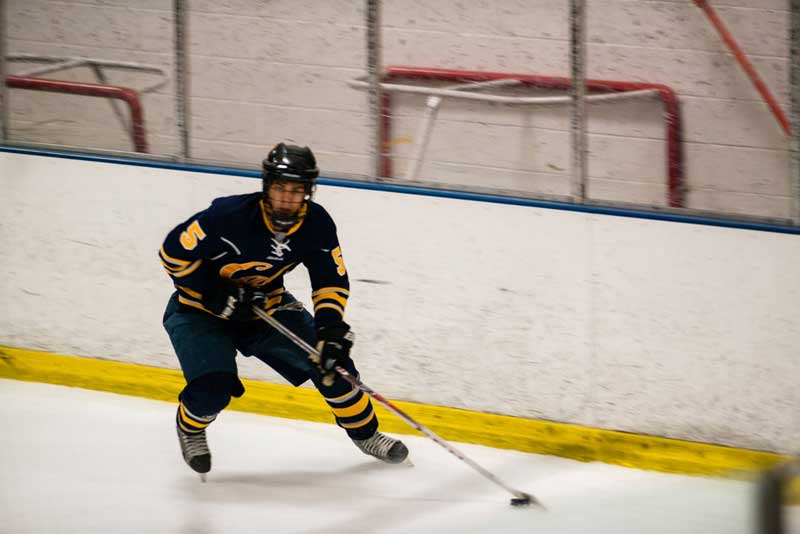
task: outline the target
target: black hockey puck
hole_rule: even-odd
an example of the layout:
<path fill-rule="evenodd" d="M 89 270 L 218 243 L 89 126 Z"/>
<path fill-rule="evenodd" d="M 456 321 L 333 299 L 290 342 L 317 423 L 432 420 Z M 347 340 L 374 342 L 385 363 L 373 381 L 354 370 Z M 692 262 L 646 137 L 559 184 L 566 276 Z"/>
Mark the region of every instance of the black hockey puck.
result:
<path fill-rule="evenodd" d="M 524 497 L 520 497 L 512 498 L 510 501 L 511 506 L 519 507 L 520 506 L 529 506 L 531 503 L 531 496 L 527 495 L 522 496 Z"/>

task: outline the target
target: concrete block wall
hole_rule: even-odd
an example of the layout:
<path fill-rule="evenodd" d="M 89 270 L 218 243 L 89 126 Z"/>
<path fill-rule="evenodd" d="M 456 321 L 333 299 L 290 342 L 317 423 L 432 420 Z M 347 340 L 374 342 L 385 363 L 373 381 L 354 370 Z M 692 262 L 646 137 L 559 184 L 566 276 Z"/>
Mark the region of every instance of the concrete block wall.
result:
<path fill-rule="evenodd" d="M 270 145 L 282 138 L 313 146 L 327 172 L 370 173 L 367 95 L 348 86 L 347 81 L 365 73 L 365 36 L 363 2 L 336 0 L 196 0 L 189 3 L 191 118 L 192 156 L 256 165 Z M 592 0 L 588 1 L 588 74 L 591 78 L 666 84 L 676 91 L 681 102 L 688 208 L 788 218 L 791 207 L 787 137 L 702 12 L 690 0 Z M 443 1 L 399 0 L 385 3 L 383 10 L 384 64 L 495 71 L 558 76 L 569 76 L 568 2 L 560 0 Z M 527 107 L 446 101 L 440 111 L 421 179 L 551 194 L 569 194 L 571 156 L 568 106 Z M 8 0 L 9 52 L 77 56 L 139 62 L 174 69 L 171 0 L 147 0 L 133 4 L 124 0 Z M 666 170 L 663 109 L 656 99 L 589 105 L 589 193 L 592 198 L 666 205 Z M 131 144 L 108 106 L 85 97 L 44 95 L 15 89 L 11 93 L 12 138 L 130 150 Z M 784 108 L 788 110 L 788 2 L 784 0 L 715 0 L 711 2 Z M 394 99 L 391 144 L 397 176 L 402 176 L 411 161 L 425 97 L 403 96 Z M 174 83 L 143 98 L 152 153 L 176 153 Z M 142 75 L 113 75 L 111 83 L 142 88 L 149 80 Z M 92 81 L 88 71 L 57 76 Z"/>
<path fill-rule="evenodd" d="M 11 0 L 6 3 L 8 53 L 88 58 L 139 63 L 163 68 L 171 74 L 174 69 L 173 48 L 173 21 L 169 1 L 150 0 L 133 3 L 121 1 L 62 2 L 43 0 Z M 121 150 L 134 150 L 130 136 L 120 124 L 110 104 L 99 98 L 46 93 L 13 89 L 9 91 L 10 137 L 15 140 L 30 141 Z M 161 92 L 144 96 L 143 101 L 148 140 L 151 153 L 173 154 L 176 150 L 174 89 L 171 84 Z M 157 80 L 153 75 L 121 72 L 108 72 L 109 84 L 140 89 Z M 94 83 L 99 83 L 88 67 L 47 74 L 47 78 Z M 37 65 L 28 63 L 8 62 L 9 72 L 14 75 Z"/>

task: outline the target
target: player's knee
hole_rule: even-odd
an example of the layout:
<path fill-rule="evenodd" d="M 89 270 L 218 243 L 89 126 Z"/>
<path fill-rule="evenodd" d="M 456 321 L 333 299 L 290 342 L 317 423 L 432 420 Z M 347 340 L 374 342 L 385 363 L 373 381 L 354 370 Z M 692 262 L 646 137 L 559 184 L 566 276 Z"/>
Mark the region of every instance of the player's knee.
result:
<path fill-rule="evenodd" d="M 239 379 L 235 374 L 229 373 L 216 372 L 204 375 L 193 380 L 186 386 L 180 396 L 181 402 L 193 413 L 200 416 L 204 416 L 216 414 L 223 410 L 229 403 L 232 396 L 239 397 L 243 392 L 243 387 Z"/>

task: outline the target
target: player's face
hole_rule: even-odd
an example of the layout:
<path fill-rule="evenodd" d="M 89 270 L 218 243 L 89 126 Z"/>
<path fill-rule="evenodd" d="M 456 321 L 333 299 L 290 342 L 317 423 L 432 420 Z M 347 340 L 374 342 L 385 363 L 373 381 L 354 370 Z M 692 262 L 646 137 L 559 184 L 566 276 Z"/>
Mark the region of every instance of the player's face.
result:
<path fill-rule="evenodd" d="M 293 215 L 299 211 L 307 197 L 306 188 L 303 184 L 292 182 L 286 182 L 276 181 L 271 184 L 268 191 L 268 196 L 271 207 L 275 212 Z"/>

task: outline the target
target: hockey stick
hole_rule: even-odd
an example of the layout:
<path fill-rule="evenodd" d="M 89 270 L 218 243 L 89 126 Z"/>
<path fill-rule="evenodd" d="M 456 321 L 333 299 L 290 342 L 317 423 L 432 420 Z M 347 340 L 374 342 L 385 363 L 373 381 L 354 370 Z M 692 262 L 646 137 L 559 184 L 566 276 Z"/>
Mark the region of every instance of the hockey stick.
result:
<path fill-rule="evenodd" d="M 514 495 L 510 502 L 511 506 L 524 506 L 534 504 L 544 508 L 540 501 L 530 494 L 521 491 L 509 486 L 492 473 L 465 455 L 425 426 L 419 423 L 374 390 L 362 382 L 359 378 L 352 375 L 344 368 L 337 366 L 334 370 L 353 386 L 361 390 L 367 395 L 396 415 L 412 427 L 426 436 L 471 467 L 487 479 Z M 319 356 L 319 352 L 276 319 L 260 308 L 253 306 L 253 311 L 256 315 L 289 339 L 309 354 Z"/>

